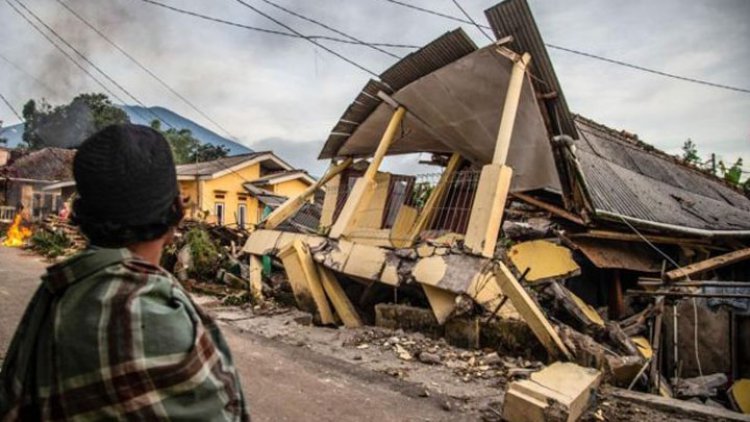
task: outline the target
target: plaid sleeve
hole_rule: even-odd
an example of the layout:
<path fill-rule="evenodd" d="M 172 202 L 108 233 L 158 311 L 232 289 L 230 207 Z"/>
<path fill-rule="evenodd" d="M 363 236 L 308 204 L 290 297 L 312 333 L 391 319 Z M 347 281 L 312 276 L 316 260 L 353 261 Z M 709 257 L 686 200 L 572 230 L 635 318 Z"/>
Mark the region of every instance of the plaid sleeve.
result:
<path fill-rule="evenodd" d="M 44 419 L 77 419 L 216 420 L 248 420 L 238 377 L 229 353 L 210 319 L 199 313 L 187 295 L 160 269 L 139 261 L 128 262 L 110 267 L 81 287 L 90 294 L 67 292 L 55 309 L 55 324 L 50 373 L 51 386 L 40 389 Z M 70 341 L 78 336 L 80 342 Z"/>

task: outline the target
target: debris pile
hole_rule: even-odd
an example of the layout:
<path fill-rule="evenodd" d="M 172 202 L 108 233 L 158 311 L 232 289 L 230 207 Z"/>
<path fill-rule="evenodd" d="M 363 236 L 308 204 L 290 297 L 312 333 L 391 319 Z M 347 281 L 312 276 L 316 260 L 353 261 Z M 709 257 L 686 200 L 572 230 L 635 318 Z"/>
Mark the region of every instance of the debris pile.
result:
<path fill-rule="evenodd" d="M 249 256 L 249 283 L 253 297 L 263 295 L 262 259 L 270 259 L 284 269 L 294 302 L 319 324 L 358 327 L 368 324 L 415 331 L 471 349 L 496 351 L 498 357 L 521 356 L 551 364 L 528 383 L 510 387 L 520 407 L 537 406 L 537 415 L 573 420 L 586 410 L 588 391 L 600 383 L 672 397 L 700 397 L 740 411 L 745 398 L 731 399 L 729 379 L 750 378 L 750 348 L 736 334 L 748 326 L 750 259 L 750 200 L 715 177 L 697 171 L 624 132 L 611 129 L 570 112 L 528 5 L 524 0 L 507 0 L 485 12 L 498 41 L 480 49 L 461 29 L 451 31 L 391 66 L 377 79 L 368 82 L 334 127 L 318 158 L 332 160 L 328 172 L 306 191 L 280 204 L 251 231 L 242 251 Z M 383 339 L 377 346 L 391 349 L 399 358 L 433 364 L 456 362 L 472 374 L 497 374 L 501 364 L 480 364 L 481 353 L 467 352 L 467 360 L 452 358 L 443 348 L 395 339 Z M 437 177 L 388 173 L 380 170 L 385 155 L 430 153 L 430 164 L 442 169 Z M 288 225 L 319 190 L 326 191 L 317 227 Z M 588 372 L 590 384 L 570 386 L 569 397 L 550 393 L 566 383 L 553 373 L 569 371 Z M 746 391 L 739 380 L 731 392 Z"/>

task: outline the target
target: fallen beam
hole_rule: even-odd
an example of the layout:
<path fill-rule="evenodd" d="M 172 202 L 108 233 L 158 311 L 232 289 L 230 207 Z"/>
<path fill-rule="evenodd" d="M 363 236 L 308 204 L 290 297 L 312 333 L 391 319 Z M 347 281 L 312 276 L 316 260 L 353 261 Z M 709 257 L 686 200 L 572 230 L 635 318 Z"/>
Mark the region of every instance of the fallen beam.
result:
<path fill-rule="evenodd" d="M 510 300 L 521 317 L 526 322 L 537 337 L 547 350 L 552 359 L 561 358 L 572 361 L 573 357 L 553 327 L 544 315 L 539 307 L 504 264 L 499 262 L 495 270 L 495 279 L 499 285 L 501 290 Z"/>
<path fill-rule="evenodd" d="M 698 416 L 702 419 L 711 420 L 723 420 L 741 422 L 750 422 L 750 416 L 738 413 L 725 409 L 699 404 L 693 402 L 680 400 L 649 394 L 615 388 L 611 390 L 611 395 L 616 398 L 674 414 L 674 416 L 680 415 L 689 418 L 694 418 Z"/>
<path fill-rule="evenodd" d="M 665 274 L 665 278 L 671 281 L 675 281 L 691 277 L 697 274 L 716 269 L 739 262 L 750 259 L 750 248 L 746 248 L 721 255 L 702 261 L 680 268 L 670 271 Z"/>
<path fill-rule="evenodd" d="M 564 218 L 581 226 L 585 226 L 585 222 L 578 216 L 566 210 L 535 198 L 529 195 L 521 193 L 511 193 L 512 196 L 538 208 L 549 212 L 559 217 Z"/>
<path fill-rule="evenodd" d="M 349 299 L 332 271 L 318 264 L 319 277 L 323 287 L 337 314 L 341 319 L 344 325 L 348 328 L 357 328 L 363 325 L 359 315 L 354 306 Z"/>
<path fill-rule="evenodd" d="M 298 211 L 304 205 L 308 198 L 335 176 L 339 174 L 351 164 L 354 159 L 348 158 L 337 165 L 331 166 L 325 175 L 314 184 L 309 187 L 304 191 L 294 198 L 290 198 L 278 207 L 259 223 L 259 226 L 266 229 L 274 229 Z"/>
<path fill-rule="evenodd" d="M 335 319 L 328 303 L 314 263 L 305 245 L 299 239 L 295 239 L 292 243 L 280 252 L 279 256 L 283 263 L 298 306 L 303 310 L 319 316 L 322 325 L 335 324 Z"/>

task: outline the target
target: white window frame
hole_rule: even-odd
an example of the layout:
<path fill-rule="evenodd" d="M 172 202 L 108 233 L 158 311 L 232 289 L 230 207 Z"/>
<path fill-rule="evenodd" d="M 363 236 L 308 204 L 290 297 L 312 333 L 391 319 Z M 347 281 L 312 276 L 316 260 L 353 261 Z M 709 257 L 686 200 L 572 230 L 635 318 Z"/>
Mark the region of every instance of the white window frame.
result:
<path fill-rule="evenodd" d="M 241 204 L 238 204 L 237 217 L 237 226 L 242 229 L 244 229 L 246 224 L 247 224 L 247 204 L 243 203 L 239 203 Z"/>
<path fill-rule="evenodd" d="M 221 202 L 216 202 L 214 208 L 215 215 L 216 217 L 216 221 L 217 225 L 224 225 L 226 209 L 225 203 Z M 219 209 L 221 209 L 221 212 L 219 212 Z"/>

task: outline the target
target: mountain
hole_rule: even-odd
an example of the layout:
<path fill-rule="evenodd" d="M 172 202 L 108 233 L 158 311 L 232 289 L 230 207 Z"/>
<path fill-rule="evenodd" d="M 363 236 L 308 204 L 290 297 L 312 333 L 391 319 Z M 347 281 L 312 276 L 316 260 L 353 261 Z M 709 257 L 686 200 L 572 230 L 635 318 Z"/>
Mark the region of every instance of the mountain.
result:
<path fill-rule="evenodd" d="M 166 108 L 157 106 L 146 108 L 139 106 L 119 105 L 117 106 L 127 113 L 132 123 L 146 125 L 150 125 L 150 122 L 156 118 L 155 115 L 163 122 L 161 127 L 168 128 L 171 126 L 177 129 L 187 129 L 191 131 L 194 137 L 205 143 L 226 146 L 229 150 L 229 155 L 235 155 L 253 152 L 253 150 L 225 137 L 223 137 L 191 120 L 184 117 Z M 4 127 L 0 131 L 0 138 L 4 138 L 8 141 L 6 145 L 0 144 L 2 146 L 13 148 L 23 144 L 22 137 L 24 129 L 23 123 Z"/>
<path fill-rule="evenodd" d="M 229 155 L 235 155 L 253 152 L 254 151 L 234 141 L 220 135 L 166 108 L 158 106 L 150 107 L 146 108 L 139 106 L 124 105 L 119 107 L 127 113 L 132 123 L 144 125 L 150 125 L 151 121 L 158 117 L 162 122 L 162 128 L 167 129 L 171 126 L 177 129 L 187 129 L 191 131 L 193 136 L 202 142 L 214 145 L 221 145 L 229 148 Z"/>

